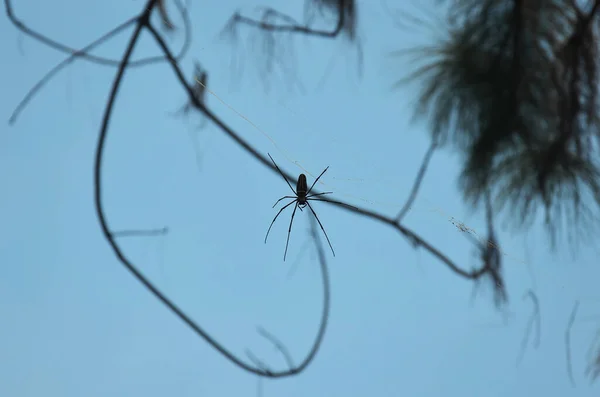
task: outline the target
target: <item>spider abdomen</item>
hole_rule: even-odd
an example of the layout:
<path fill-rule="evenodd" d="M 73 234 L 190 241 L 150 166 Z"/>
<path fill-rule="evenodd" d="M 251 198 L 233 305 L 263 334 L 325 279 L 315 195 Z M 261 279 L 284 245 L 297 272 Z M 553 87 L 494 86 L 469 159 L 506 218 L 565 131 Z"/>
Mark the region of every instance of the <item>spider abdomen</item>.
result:
<path fill-rule="evenodd" d="M 298 179 L 297 184 L 296 192 L 299 199 L 299 201 L 306 201 L 302 198 L 306 197 L 308 188 L 307 187 L 307 182 L 305 174 L 300 174 Z"/>

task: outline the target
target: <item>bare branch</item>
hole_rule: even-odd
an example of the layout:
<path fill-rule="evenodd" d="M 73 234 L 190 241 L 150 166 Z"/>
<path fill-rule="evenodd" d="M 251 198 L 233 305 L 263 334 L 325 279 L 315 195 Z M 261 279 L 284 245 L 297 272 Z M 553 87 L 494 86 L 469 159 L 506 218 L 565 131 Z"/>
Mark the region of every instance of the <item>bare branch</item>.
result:
<path fill-rule="evenodd" d="M 108 60 L 90 55 L 88 53 L 125 29 L 137 22 L 138 17 L 133 17 L 118 26 L 86 46 L 79 50 L 75 50 L 63 51 L 71 54 L 45 74 L 28 92 L 25 96 L 19 103 L 9 118 L 9 124 L 14 124 L 20 114 L 39 91 L 60 71 L 78 58 L 81 57 L 93 62 L 111 66 L 118 66 L 120 61 L 114 60 Z M 191 26 L 187 9 L 177 0 L 176 4 L 183 18 L 185 31 L 185 38 L 184 43 L 176 59 L 180 59 L 184 57 L 188 50 L 191 43 Z M 165 61 L 165 56 L 158 56 L 138 60 L 130 62 L 126 67 L 138 67 L 148 65 L 154 63 Z M 21 30 L 26 29 L 30 31 L 28 27 L 24 25 L 13 16 L 10 4 L 10 0 L 5 0 L 7 12 L 13 23 Z M 38 33 L 35 33 L 34 37 L 43 37 L 42 42 L 47 44 L 54 48 L 57 47 L 47 43 L 53 41 Z"/>
<path fill-rule="evenodd" d="M 169 17 L 166 7 L 165 0 L 158 0 L 157 8 L 161 17 L 162 23 L 165 30 L 170 31 L 174 30 L 174 26 Z"/>
<path fill-rule="evenodd" d="M 301 86 L 294 69 L 297 63 L 293 58 L 284 62 L 283 57 L 293 57 L 293 43 L 292 36 L 300 34 L 304 36 L 335 39 L 342 34 L 356 45 L 358 60 L 358 74 L 362 76 L 363 60 L 362 46 L 357 35 L 357 8 L 355 0 L 305 0 L 305 15 L 307 9 L 319 12 L 323 17 L 325 11 L 336 16 L 336 27 L 332 30 L 325 30 L 311 27 L 309 17 L 306 23 L 299 23 L 292 17 L 269 7 L 255 7 L 261 16 L 256 19 L 244 16 L 237 12 L 232 16 L 226 25 L 222 34 L 228 36 L 233 39 L 237 39 L 237 26 L 244 25 L 252 28 L 260 34 L 255 37 L 254 43 L 261 46 L 260 51 L 254 53 L 265 55 L 264 62 L 259 71 L 266 89 L 268 90 L 268 75 L 273 72 L 274 67 L 278 67 L 288 78 L 288 83 L 291 89 L 296 85 Z M 284 37 L 289 38 L 288 42 L 284 46 L 278 41 Z"/>
<path fill-rule="evenodd" d="M 419 189 L 428 167 L 430 161 L 434 153 L 437 148 L 437 141 L 434 137 L 424 157 L 420 168 L 415 180 L 410 194 L 407 200 L 396 218 L 396 222 L 401 222 L 404 217 L 411 207 L 413 203 L 416 198 Z"/>
<path fill-rule="evenodd" d="M 600 375 L 600 329 L 597 330 L 589 349 L 588 353 L 589 357 L 589 363 L 586 369 L 586 375 L 590 377 L 593 383 Z"/>
<path fill-rule="evenodd" d="M 566 356 L 567 374 L 572 386 L 576 388 L 576 383 L 574 379 L 572 365 L 571 355 L 570 332 L 576 317 L 577 309 L 578 311 L 579 301 L 576 301 L 572 310 L 565 332 L 565 340 Z"/>
<path fill-rule="evenodd" d="M 142 230 L 124 230 L 112 232 L 112 236 L 117 238 L 122 237 L 143 237 L 156 236 L 165 235 L 168 233 L 168 229 L 166 226 L 160 229 Z"/>
<path fill-rule="evenodd" d="M 104 150 L 110 120 L 115 101 L 130 57 L 144 28 L 150 32 L 167 56 L 183 83 L 195 104 L 200 105 L 191 88 L 186 83 L 176 61 L 164 41 L 150 22 L 150 14 L 157 0 L 149 0 L 137 20 L 137 24 L 122 59 L 109 96 L 102 121 L 95 155 L 94 178 L 94 185 L 95 189 L 94 200 L 97 214 L 103 234 L 119 260 L 154 296 L 162 302 L 197 334 L 234 364 L 240 368 L 260 376 L 275 377 L 291 376 L 302 372 L 314 358 L 321 344 L 326 328 L 329 309 L 329 279 L 325 261 L 321 261 L 321 265 L 325 298 L 321 324 L 312 348 L 302 363 L 297 367 L 290 370 L 275 372 L 268 372 L 248 365 L 220 344 L 164 294 L 149 280 L 141 272 L 125 255 L 121 250 L 109 229 L 103 207 L 101 176 Z"/>
<path fill-rule="evenodd" d="M 264 31 L 275 32 L 282 32 L 303 34 L 311 36 L 334 38 L 338 36 L 344 26 L 345 14 L 341 13 L 338 19 L 335 29 L 331 31 L 313 29 L 305 25 L 297 23 L 293 18 L 274 9 L 264 6 L 261 20 L 255 20 L 251 18 L 243 16 L 238 12 L 232 17 L 233 23 L 237 23 L 247 25 Z M 286 24 L 279 24 L 264 22 L 271 17 L 281 18 Z"/>
<path fill-rule="evenodd" d="M 535 325 L 535 329 L 534 348 L 537 349 L 540 343 L 541 323 L 539 304 L 539 300 L 533 291 L 530 289 L 523 295 L 523 300 L 530 298 L 532 301 L 534 306 L 533 311 L 529 318 L 527 323 L 526 330 L 521 343 L 520 350 L 517 360 L 517 365 L 520 363 L 524 355 L 527 344 L 534 325 Z"/>
<path fill-rule="evenodd" d="M 194 70 L 194 74 L 191 83 L 195 97 L 199 103 L 205 103 L 205 95 L 207 88 L 207 84 L 208 74 L 206 70 L 204 70 L 198 61 L 195 61 Z M 197 110 L 189 100 L 188 100 L 186 104 L 178 111 L 174 114 L 177 114 L 187 115 L 192 109 Z"/>
<path fill-rule="evenodd" d="M 278 339 L 273 335 L 269 333 L 262 327 L 258 327 L 258 333 L 271 342 L 282 355 L 285 359 L 289 369 L 293 369 L 294 367 L 293 360 L 289 351 L 285 345 Z"/>
<path fill-rule="evenodd" d="M 246 354 L 249 360 L 258 368 L 263 372 L 267 374 L 271 374 L 272 372 L 269 367 L 263 361 L 258 358 L 248 349 L 247 348 L 246 353 Z"/>
<path fill-rule="evenodd" d="M 127 26 L 135 22 L 137 18 L 133 18 L 125 22 L 89 45 L 80 50 L 67 46 L 50 38 L 45 35 L 30 28 L 15 16 L 12 6 L 12 0 L 4 0 L 6 13 L 12 24 L 25 34 L 50 47 L 74 57 L 80 57 L 85 58 L 89 61 L 102 65 L 119 66 L 120 60 L 113 60 L 88 54 L 86 53 L 110 37 L 119 32 Z M 164 57 L 152 57 L 129 62 L 129 67 L 139 66 L 164 61 Z M 186 31 L 189 31 L 189 23 L 186 12 L 184 15 L 184 22 L 186 26 Z M 189 45 L 188 34 L 186 34 L 186 42 L 184 45 L 186 52 Z M 184 8 L 177 2 L 180 11 Z M 117 28 L 118 32 L 114 32 Z"/>
<path fill-rule="evenodd" d="M 261 327 L 258 327 L 258 333 L 262 336 L 269 340 L 282 355 L 286 362 L 289 370 L 293 370 L 295 367 L 293 360 L 289 351 L 282 342 L 273 335 L 269 333 Z M 250 349 L 246 349 L 246 354 L 249 359 L 259 368 L 263 371 L 267 373 L 272 374 L 273 372 L 268 365 L 261 360 L 256 357 Z"/>

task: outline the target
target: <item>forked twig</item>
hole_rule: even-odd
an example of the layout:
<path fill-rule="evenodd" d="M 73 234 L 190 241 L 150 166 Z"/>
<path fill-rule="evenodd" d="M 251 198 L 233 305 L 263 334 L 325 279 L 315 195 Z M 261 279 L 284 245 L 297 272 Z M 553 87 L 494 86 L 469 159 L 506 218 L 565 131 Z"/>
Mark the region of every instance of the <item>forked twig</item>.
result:
<path fill-rule="evenodd" d="M 134 16 L 86 46 L 79 50 L 70 51 L 70 55 L 51 69 L 32 87 L 18 104 L 9 119 L 9 124 L 14 124 L 21 113 L 37 93 L 59 72 L 78 58 L 82 57 L 88 60 L 105 65 L 114 66 L 118 66 L 120 61 L 112 60 L 108 60 L 89 55 L 88 53 L 111 38 L 137 22 L 138 18 Z M 188 51 L 191 41 L 191 25 L 187 11 L 187 9 L 180 4 L 179 0 L 176 0 L 176 4 L 183 18 L 185 31 L 185 41 L 176 59 L 181 59 Z M 158 62 L 162 62 L 167 59 L 163 56 L 157 56 L 133 61 L 128 64 L 128 67 L 138 67 Z M 7 13 L 14 18 L 10 5 L 10 0 L 5 0 Z M 46 37 L 38 33 L 35 33 L 34 38 Z M 22 25 L 21 30 L 28 29 L 25 25 Z M 49 45 L 47 41 L 40 40 Z M 53 42 L 51 39 L 46 40 Z"/>
<path fill-rule="evenodd" d="M 87 52 L 103 42 L 109 37 L 116 34 L 115 29 L 122 30 L 124 25 L 135 23 L 137 18 L 130 19 L 109 32 L 93 43 L 91 48 L 86 47 L 80 50 L 67 46 L 55 40 L 51 39 L 45 35 L 29 27 L 18 18 L 13 11 L 12 0 L 4 0 L 6 14 L 13 25 L 25 34 L 50 47 L 71 56 L 86 58 L 88 61 L 103 65 L 116 66 L 120 66 L 120 61 L 105 58 L 89 54 Z M 166 59 L 162 56 L 157 56 L 131 61 L 129 66 L 139 66 L 157 62 L 161 62 Z M 187 38 L 191 35 L 186 34 L 186 40 L 182 49 L 183 53 L 187 52 L 190 40 Z M 189 20 L 184 15 L 184 22 L 189 32 Z M 178 1 L 176 0 L 176 4 L 180 10 L 184 9 Z"/>
<path fill-rule="evenodd" d="M 284 358 L 289 369 L 293 371 L 294 366 L 292 357 L 288 350 L 282 342 L 273 335 L 269 333 L 262 328 L 258 326 L 258 333 L 262 336 L 269 340 L 282 355 Z M 246 349 L 246 354 L 249 359 L 259 368 L 263 371 L 267 373 L 271 373 L 273 372 L 270 368 L 266 363 L 255 356 L 251 350 Z"/>

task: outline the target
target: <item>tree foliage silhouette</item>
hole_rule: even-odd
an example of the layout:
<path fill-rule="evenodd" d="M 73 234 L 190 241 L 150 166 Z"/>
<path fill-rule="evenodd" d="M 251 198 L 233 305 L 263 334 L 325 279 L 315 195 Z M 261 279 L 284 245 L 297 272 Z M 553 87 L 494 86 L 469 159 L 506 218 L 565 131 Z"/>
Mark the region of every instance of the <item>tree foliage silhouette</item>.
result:
<path fill-rule="evenodd" d="M 600 201 L 600 173 L 597 149 L 599 141 L 598 74 L 598 0 L 584 10 L 573 0 L 526 1 L 522 0 L 452 0 L 446 26 L 446 35 L 432 45 L 400 51 L 399 55 L 410 55 L 423 63 L 397 84 L 416 79 L 423 83 L 415 115 L 429 119 L 432 134 L 441 144 L 458 150 L 466 156 L 459 182 L 466 200 L 478 204 L 491 189 L 496 211 L 508 207 L 513 210 L 512 219 L 521 225 L 529 225 L 539 207 L 545 208 L 545 221 L 554 244 L 556 232 L 564 222 L 570 225 L 569 231 L 582 238 L 584 227 L 594 226 Z"/>

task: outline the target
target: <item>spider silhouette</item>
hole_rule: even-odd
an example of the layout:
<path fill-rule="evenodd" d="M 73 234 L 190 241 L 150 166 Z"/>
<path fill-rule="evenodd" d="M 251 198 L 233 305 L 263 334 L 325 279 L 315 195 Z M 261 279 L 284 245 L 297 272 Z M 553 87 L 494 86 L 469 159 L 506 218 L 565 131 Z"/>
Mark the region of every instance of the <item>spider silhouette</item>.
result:
<path fill-rule="evenodd" d="M 294 190 L 292 186 L 286 178 L 273 159 L 270 154 L 268 154 L 274 165 L 288 185 L 294 194 L 294 196 L 284 196 L 277 200 L 273 207 L 273 208 L 281 201 L 285 199 L 294 199 L 282 207 L 271 222 L 265 237 L 265 244 L 266 242 L 271 228 L 278 217 L 286 208 L 295 203 L 289 226 L 284 257 L 284 262 L 286 258 L 293 221 L 295 213 L 298 208 L 302 211 L 307 205 L 318 223 L 325 236 L 335 258 L 335 252 L 325 230 L 316 213 L 308 201 L 325 201 L 337 203 L 349 207 L 356 208 L 343 203 L 331 200 L 323 200 L 315 197 L 333 193 L 334 192 L 326 192 L 311 194 L 310 193 L 317 182 L 323 175 L 328 170 L 329 166 L 317 177 L 309 189 L 307 189 L 307 182 L 305 174 L 300 174 L 297 181 L 296 190 Z"/>

